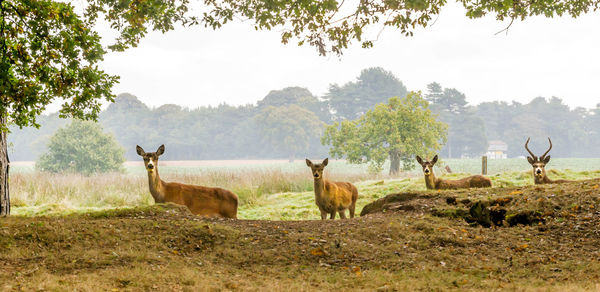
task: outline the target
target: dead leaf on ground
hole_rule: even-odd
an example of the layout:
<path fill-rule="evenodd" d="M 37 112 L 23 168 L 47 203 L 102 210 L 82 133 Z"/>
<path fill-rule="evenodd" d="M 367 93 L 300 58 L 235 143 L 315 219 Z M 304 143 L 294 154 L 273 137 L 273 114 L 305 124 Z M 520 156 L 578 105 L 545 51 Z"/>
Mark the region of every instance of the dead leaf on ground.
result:
<path fill-rule="evenodd" d="M 326 251 L 325 251 L 321 248 L 316 248 L 311 250 L 311 254 L 317 256 L 323 256 L 327 255 Z"/>
<path fill-rule="evenodd" d="M 361 276 L 362 275 L 360 266 L 355 266 L 352 268 L 352 272 L 357 276 Z"/>

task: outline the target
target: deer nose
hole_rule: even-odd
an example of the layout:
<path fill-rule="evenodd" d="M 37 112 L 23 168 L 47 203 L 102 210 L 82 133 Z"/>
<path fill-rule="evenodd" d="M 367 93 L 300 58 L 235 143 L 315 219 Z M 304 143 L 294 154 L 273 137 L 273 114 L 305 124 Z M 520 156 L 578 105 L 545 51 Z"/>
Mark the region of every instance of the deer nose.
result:
<path fill-rule="evenodd" d="M 314 175 L 315 178 L 318 178 L 319 176 L 318 172 L 317 174 L 316 172 Z"/>
<path fill-rule="evenodd" d="M 537 174 L 541 174 L 541 170 L 539 169 L 537 169 L 536 172 Z"/>
<path fill-rule="evenodd" d="M 148 167 L 149 169 L 153 169 L 154 166 L 151 164 L 149 164 Z"/>

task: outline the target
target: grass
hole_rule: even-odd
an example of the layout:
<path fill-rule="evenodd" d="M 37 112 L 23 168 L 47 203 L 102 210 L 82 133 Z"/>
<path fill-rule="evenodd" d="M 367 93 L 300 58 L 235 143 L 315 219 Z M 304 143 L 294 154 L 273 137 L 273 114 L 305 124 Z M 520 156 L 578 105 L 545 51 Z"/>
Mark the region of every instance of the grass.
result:
<path fill-rule="evenodd" d="M 240 197 L 239 219 L 298 220 L 321 218 L 314 203 L 313 180 L 307 167 L 298 168 L 292 164 L 284 162 L 279 169 L 271 165 L 255 166 L 247 165 L 238 170 L 234 170 L 233 166 L 222 168 L 208 168 L 201 171 L 184 167 L 177 169 L 174 165 L 166 169 L 160 168 L 162 178 L 167 181 L 174 181 L 191 184 L 223 187 L 236 193 Z M 59 215 L 117 208 L 127 208 L 152 205 L 153 200 L 149 193 L 147 178 L 144 173 L 117 173 L 96 175 L 91 177 L 75 174 L 53 174 L 30 171 L 17 171 L 11 173 L 10 180 L 12 211 L 14 215 L 32 216 L 43 215 Z M 401 178 L 391 178 L 383 174 L 371 174 L 357 171 L 356 167 L 347 169 L 344 162 L 333 161 L 326 171 L 326 178 L 339 181 L 350 181 L 356 184 L 359 190 L 359 199 L 356 210 L 357 215 L 364 205 L 389 193 L 411 190 L 426 190 L 421 174 L 405 173 Z M 508 171 L 490 175 L 493 185 L 499 187 L 512 187 L 532 184 L 533 180 L 530 169 L 520 171 Z M 547 174 L 554 179 L 588 179 L 600 176 L 600 171 L 594 170 L 575 171 L 568 169 L 560 171 L 552 168 Z M 446 162 L 455 171 L 473 166 L 473 160 L 450 160 Z M 521 160 L 495 160 L 497 170 L 504 167 L 521 168 L 516 166 Z M 470 174 L 464 173 L 445 174 L 442 178 L 451 179 L 460 178 Z M 561 161 L 557 159 L 561 165 L 572 165 L 577 163 L 567 160 Z"/>
<path fill-rule="evenodd" d="M 146 176 L 117 173 L 101 174 L 90 177 L 78 174 L 57 174 L 34 172 L 11 173 L 9 185 L 11 193 L 12 214 L 17 215 L 33 216 L 40 215 L 57 215 L 123 207 L 146 206 L 152 204 L 153 200 L 148 189 L 148 180 Z M 263 170 L 225 171 L 207 171 L 196 174 L 171 172 L 160 176 L 167 181 L 175 181 L 190 184 L 210 186 L 217 186 L 228 189 L 237 194 L 240 199 L 240 205 L 246 207 L 256 205 L 269 194 L 288 192 L 298 192 L 313 191 L 313 180 L 308 169 L 303 172 L 285 172 L 275 169 L 261 169 Z M 336 179 L 352 181 L 358 181 L 380 177 L 379 175 L 363 174 L 346 174 L 332 177 Z"/>

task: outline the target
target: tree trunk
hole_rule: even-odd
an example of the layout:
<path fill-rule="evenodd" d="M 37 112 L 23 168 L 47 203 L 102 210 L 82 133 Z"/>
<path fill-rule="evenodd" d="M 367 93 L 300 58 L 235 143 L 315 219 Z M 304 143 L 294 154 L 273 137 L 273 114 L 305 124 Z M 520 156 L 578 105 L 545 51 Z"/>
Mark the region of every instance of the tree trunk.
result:
<path fill-rule="evenodd" d="M 7 128 L 5 115 L 0 115 L 0 179 L 0 216 L 8 216 L 10 213 L 10 201 L 8 181 L 9 173 L 9 161 L 7 148 L 7 144 L 8 144 L 6 139 L 7 135 L 5 131 L 2 131 L 2 128 Z"/>
<path fill-rule="evenodd" d="M 391 160 L 389 175 L 393 176 L 398 174 L 399 173 L 400 161 L 400 157 L 399 153 L 393 152 L 391 153 L 390 154 L 390 162 Z"/>

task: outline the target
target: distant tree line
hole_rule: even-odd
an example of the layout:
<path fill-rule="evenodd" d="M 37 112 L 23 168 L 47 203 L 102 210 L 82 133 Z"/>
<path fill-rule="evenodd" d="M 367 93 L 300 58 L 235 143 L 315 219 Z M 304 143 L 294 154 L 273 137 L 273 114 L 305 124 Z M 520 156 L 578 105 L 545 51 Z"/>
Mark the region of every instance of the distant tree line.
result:
<path fill-rule="evenodd" d="M 319 98 L 303 87 L 291 87 L 272 91 L 254 105 L 233 106 L 225 104 L 190 109 L 171 104 L 166 104 L 157 108 L 150 108 L 132 94 L 120 94 L 108 108 L 100 113 L 99 121 L 107 132 L 111 132 L 125 149 L 125 158 L 136 161 L 135 144 L 152 148 L 164 143 L 168 148 L 164 158 L 170 160 L 279 158 L 292 159 L 329 156 L 329 146 L 322 146 L 321 139 L 326 125 L 348 120 L 357 120 L 364 114 L 393 97 L 405 98 L 408 91 L 398 77 L 380 67 L 364 69 L 355 80 L 342 85 L 332 84 L 324 95 Z M 442 157 L 478 156 L 486 152 L 488 140 L 500 140 L 508 143 L 508 157 L 523 156 L 523 145 L 528 135 L 532 137 L 531 147 L 545 148 L 546 136 L 551 136 L 554 143 L 553 157 L 594 157 L 600 145 L 600 103 L 593 109 L 576 108 L 572 110 L 556 97 L 548 99 L 539 97 L 526 104 L 501 102 L 485 102 L 478 105 L 469 105 L 464 94 L 454 88 L 445 88 L 435 82 L 428 85 L 423 95 L 436 119 L 448 125 L 445 143 L 440 151 Z M 41 115 L 38 119 L 41 129 L 11 127 L 9 152 L 13 161 L 35 160 L 45 151 L 51 135 L 59 128 L 69 124 L 68 120 L 59 119 L 58 114 Z"/>

